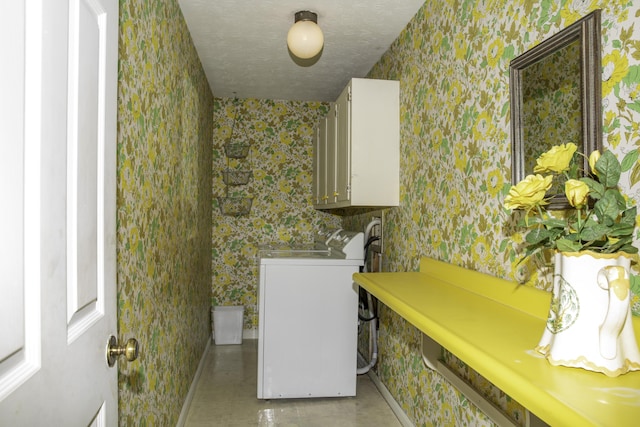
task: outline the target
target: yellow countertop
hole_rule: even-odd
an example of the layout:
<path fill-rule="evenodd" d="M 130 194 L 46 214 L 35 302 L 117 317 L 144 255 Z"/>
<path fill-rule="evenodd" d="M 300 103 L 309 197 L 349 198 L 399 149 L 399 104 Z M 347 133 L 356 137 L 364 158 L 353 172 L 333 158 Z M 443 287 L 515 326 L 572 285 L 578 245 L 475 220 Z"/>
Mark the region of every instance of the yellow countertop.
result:
<path fill-rule="evenodd" d="M 546 292 L 427 258 L 422 258 L 419 272 L 393 273 L 355 273 L 354 281 L 419 329 L 551 426 L 610 426 L 619 427 L 640 425 L 640 371 L 632 372 L 614 378 L 577 368 L 551 366 L 545 358 L 534 351 L 544 329 L 551 295 Z M 640 318 L 633 317 L 636 340 L 640 342 Z"/>

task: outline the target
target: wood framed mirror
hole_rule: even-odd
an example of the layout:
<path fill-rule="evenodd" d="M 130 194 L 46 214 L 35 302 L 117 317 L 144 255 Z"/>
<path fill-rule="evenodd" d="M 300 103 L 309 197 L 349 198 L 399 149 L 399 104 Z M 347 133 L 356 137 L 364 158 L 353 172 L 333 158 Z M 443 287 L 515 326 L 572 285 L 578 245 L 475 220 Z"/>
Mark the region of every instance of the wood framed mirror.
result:
<path fill-rule="evenodd" d="M 596 10 L 512 60 L 510 66 L 511 131 L 512 139 L 512 183 L 516 184 L 526 176 L 532 174 L 537 158 L 553 146 L 573 141 L 578 147 L 578 152 L 588 154 L 595 149 L 602 150 L 601 61 L 601 29 L 600 10 Z M 562 182 L 553 189 L 549 209 L 564 209 L 570 206 L 564 194 Z M 588 162 L 585 157 L 582 171 L 588 171 Z"/>

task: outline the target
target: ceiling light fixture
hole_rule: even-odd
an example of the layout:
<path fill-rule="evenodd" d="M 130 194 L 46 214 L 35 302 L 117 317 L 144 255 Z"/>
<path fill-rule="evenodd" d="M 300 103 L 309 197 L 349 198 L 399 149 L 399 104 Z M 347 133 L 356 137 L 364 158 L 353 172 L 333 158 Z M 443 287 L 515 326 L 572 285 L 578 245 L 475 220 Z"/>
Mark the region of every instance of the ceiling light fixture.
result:
<path fill-rule="evenodd" d="M 307 59 L 312 58 L 318 54 L 323 48 L 324 39 L 323 32 L 317 24 L 317 14 L 309 11 L 300 11 L 295 13 L 295 23 L 290 29 L 287 36 L 287 44 L 290 51 L 297 57 L 303 59 Z"/>

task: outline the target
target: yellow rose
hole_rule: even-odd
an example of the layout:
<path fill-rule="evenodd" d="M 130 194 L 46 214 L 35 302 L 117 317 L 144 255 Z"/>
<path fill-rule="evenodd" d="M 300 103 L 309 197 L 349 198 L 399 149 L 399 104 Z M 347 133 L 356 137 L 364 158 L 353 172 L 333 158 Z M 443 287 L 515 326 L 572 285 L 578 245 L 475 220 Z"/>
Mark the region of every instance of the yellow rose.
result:
<path fill-rule="evenodd" d="M 504 204 L 507 209 L 529 209 L 537 205 L 542 205 L 547 204 L 544 200 L 545 193 L 551 188 L 552 182 L 552 176 L 543 177 L 542 175 L 529 175 L 523 180 L 516 185 L 512 186 L 505 200 Z"/>
<path fill-rule="evenodd" d="M 595 166 L 601 155 L 599 151 L 595 150 L 590 154 L 589 159 L 589 165 L 591 170 L 593 174 L 597 176 L 598 175 Z"/>
<path fill-rule="evenodd" d="M 565 184 L 565 193 L 568 200 L 571 205 L 577 209 L 581 209 L 584 205 L 586 203 L 589 190 L 589 188 L 584 182 L 573 179 L 569 179 Z"/>
<path fill-rule="evenodd" d="M 568 143 L 552 147 L 549 151 L 542 154 L 536 161 L 536 165 L 533 172 L 542 173 L 552 172 L 559 173 L 569 169 L 570 163 L 573 156 L 577 150 L 577 146 L 573 143 Z"/>

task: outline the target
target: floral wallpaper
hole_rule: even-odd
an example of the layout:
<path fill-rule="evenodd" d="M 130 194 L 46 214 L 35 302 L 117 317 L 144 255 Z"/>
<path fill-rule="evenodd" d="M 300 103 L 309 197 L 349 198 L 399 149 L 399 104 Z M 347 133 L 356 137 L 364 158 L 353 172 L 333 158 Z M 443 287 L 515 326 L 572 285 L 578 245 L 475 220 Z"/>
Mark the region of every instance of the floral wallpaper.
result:
<path fill-rule="evenodd" d="M 314 127 L 328 111 L 328 104 L 317 102 L 216 98 L 214 107 L 213 166 L 212 188 L 214 196 L 212 242 L 212 305 L 244 305 L 244 329 L 257 333 L 257 325 L 258 245 L 269 243 L 290 243 L 301 244 L 313 242 L 313 235 L 317 230 L 338 227 L 341 217 L 312 209 L 312 137 Z M 252 206 L 248 215 L 236 216 L 222 215 L 217 197 L 252 197 Z M 245 185 L 225 185 L 222 173 L 229 169 L 239 171 L 252 171 L 252 179 Z M 230 158 L 226 156 L 225 143 L 250 146 L 246 158 Z"/>
<path fill-rule="evenodd" d="M 514 279 L 531 286 L 549 288 L 548 270 L 532 263 L 516 268 L 522 249 L 524 231 L 515 227 L 517 218 L 501 207 L 510 183 L 510 146 L 509 61 L 598 7 L 602 9 L 603 117 L 605 147 L 619 154 L 638 149 L 640 130 L 640 3 L 629 0 L 550 0 L 429 0 L 421 9 L 371 71 L 369 77 L 400 80 L 401 93 L 401 206 L 384 211 L 385 271 L 416 271 L 421 257 L 428 256 L 499 277 Z M 414 423 L 419 426 L 462 426 L 493 425 L 490 420 L 440 377 L 424 369 L 420 356 L 419 331 L 382 305 L 377 374 Z M 508 397 L 493 389 L 480 378 L 474 378 L 475 384 L 522 424 L 521 408 Z M 640 202 L 640 165 L 636 165 L 621 181 L 626 195 Z M 343 219 L 347 228 L 361 228 L 370 217 L 357 215 Z M 449 364 L 457 367 L 470 379 L 476 377 L 450 355 L 445 355 Z M 558 143 L 565 142 L 564 135 L 557 135 Z"/>
<path fill-rule="evenodd" d="M 211 154 L 213 98 L 184 20 L 176 0 L 120 0 L 118 118 L 117 260 L 118 264 L 118 308 L 119 340 L 136 337 L 140 344 L 140 357 L 134 362 L 119 361 L 119 426 L 167 426 L 176 424 L 199 362 L 210 337 L 211 217 Z"/>

